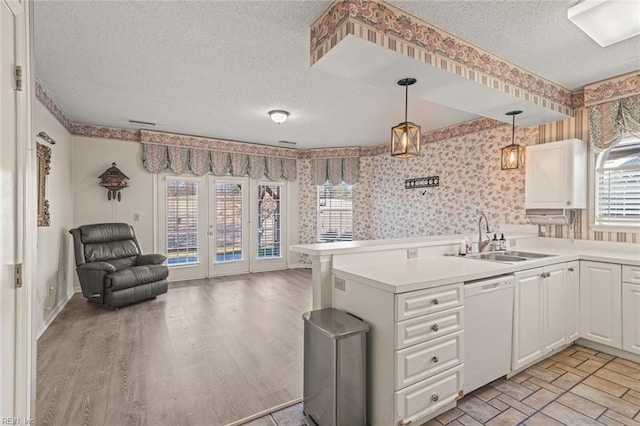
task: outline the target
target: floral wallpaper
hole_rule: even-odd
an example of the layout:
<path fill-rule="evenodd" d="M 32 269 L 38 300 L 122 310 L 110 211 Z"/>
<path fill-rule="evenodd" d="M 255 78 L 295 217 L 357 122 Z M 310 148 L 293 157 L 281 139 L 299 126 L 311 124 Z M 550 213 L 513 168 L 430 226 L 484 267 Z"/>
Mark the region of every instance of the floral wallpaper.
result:
<path fill-rule="evenodd" d="M 385 156 L 374 157 L 373 192 L 371 219 L 372 239 L 466 233 L 476 231 L 479 212 L 485 212 L 493 229 L 499 224 L 525 224 L 524 209 L 524 170 L 504 171 L 500 169 L 500 149 L 511 142 L 511 126 L 505 125 L 495 128 L 439 141 L 424 145 L 420 158 L 408 160 L 401 160 Z M 439 175 L 440 187 L 404 190 L 404 179 Z M 534 144 L 538 137 L 538 127 L 516 129 L 516 140 L 522 145 Z"/>

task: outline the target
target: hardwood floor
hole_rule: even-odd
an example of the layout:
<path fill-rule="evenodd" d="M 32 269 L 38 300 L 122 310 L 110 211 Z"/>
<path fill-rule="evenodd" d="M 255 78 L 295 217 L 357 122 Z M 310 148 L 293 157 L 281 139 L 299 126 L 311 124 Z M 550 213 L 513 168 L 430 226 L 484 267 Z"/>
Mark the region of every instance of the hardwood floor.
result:
<path fill-rule="evenodd" d="M 108 311 L 87 302 L 77 293 L 38 341 L 37 425 L 224 425 L 302 397 L 303 351 L 303 329 L 302 312 L 311 310 L 311 272 L 307 270 L 289 270 L 171 283 L 167 295 L 115 311 Z"/>

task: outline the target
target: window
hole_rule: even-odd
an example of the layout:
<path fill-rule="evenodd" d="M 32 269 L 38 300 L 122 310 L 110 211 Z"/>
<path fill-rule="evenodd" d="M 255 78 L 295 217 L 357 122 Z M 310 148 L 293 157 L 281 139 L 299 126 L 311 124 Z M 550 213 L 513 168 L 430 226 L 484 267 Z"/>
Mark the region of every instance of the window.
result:
<path fill-rule="evenodd" d="M 258 185 L 258 258 L 276 258 L 281 257 L 281 193 L 282 187 L 277 185 Z"/>
<path fill-rule="evenodd" d="M 344 184 L 334 186 L 326 182 L 325 184 L 317 187 L 317 240 L 321 242 L 344 241 L 353 241 L 353 231 L 352 227 L 353 219 L 353 186 Z"/>
<path fill-rule="evenodd" d="M 198 182 L 185 180 L 167 179 L 166 184 L 166 205 L 167 213 L 166 217 L 167 253 L 167 265 L 181 265 L 199 263 L 198 238 Z"/>
<path fill-rule="evenodd" d="M 601 153 L 597 156 L 595 179 L 595 207 L 596 213 L 595 217 L 596 225 L 640 226 L 640 140 L 636 137 L 627 137 L 611 149 Z"/>

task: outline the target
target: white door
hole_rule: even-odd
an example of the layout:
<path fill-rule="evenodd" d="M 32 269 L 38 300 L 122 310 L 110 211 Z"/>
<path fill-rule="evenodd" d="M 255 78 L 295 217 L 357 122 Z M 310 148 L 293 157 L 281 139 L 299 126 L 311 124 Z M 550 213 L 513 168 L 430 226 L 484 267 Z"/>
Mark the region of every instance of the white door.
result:
<path fill-rule="evenodd" d="M 287 248 L 286 243 L 286 182 L 253 181 L 251 191 L 251 236 L 251 263 L 250 268 L 252 272 L 285 269 Z"/>
<path fill-rule="evenodd" d="M 158 176 L 158 214 L 159 232 L 158 251 L 167 255 L 167 264 L 170 269 L 169 279 L 173 281 L 190 279 L 203 278 L 207 276 L 209 240 L 207 224 L 207 181 L 205 177 L 187 177 L 162 174 Z"/>
<path fill-rule="evenodd" d="M 21 0 L 4 0 L 0 5 L 0 201 L 0 287 L 0 417 L 5 421 L 26 416 L 30 413 L 30 388 L 32 368 L 31 348 L 34 344 L 29 326 L 29 280 L 23 281 L 24 288 L 17 290 L 15 286 L 15 265 L 33 250 L 32 243 L 23 236 L 29 226 L 29 236 L 36 229 L 35 212 L 30 221 L 25 221 L 35 202 L 26 200 L 25 195 L 35 156 L 29 134 L 29 87 L 27 58 L 28 54 L 28 17 Z M 17 91 L 14 70 L 17 64 L 23 68 L 22 91 Z M 33 158 L 25 158 L 24 151 Z"/>
<path fill-rule="evenodd" d="M 621 304 L 622 291 L 621 274 L 621 265 L 587 261 L 580 261 L 580 299 L 581 321 L 581 336 L 586 339 L 621 349 L 622 345 Z"/>
<path fill-rule="evenodd" d="M 543 356 L 542 331 L 543 324 L 542 315 L 543 289 L 540 276 L 544 270 L 540 268 L 515 273 L 514 318 L 512 364 L 512 369 L 517 370 L 529 364 Z"/>
<path fill-rule="evenodd" d="M 580 280 L 579 261 L 570 262 L 567 264 L 566 311 L 566 342 L 570 343 L 576 340 L 580 337 Z"/>
<path fill-rule="evenodd" d="M 223 177 L 209 176 L 209 183 L 209 267 L 208 276 L 214 276 L 246 273 L 250 271 L 250 244 L 249 223 L 250 219 L 249 198 L 249 179 L 240 177 Z"/>
<path fill-rule="evenodd" d="M 544 314 L 543 320 L 544 350 L 547 353 L 555 349 L 564 345 L 566 340 L 566 293 L 565 272 L 566 264 L 562 263 L 544 268 L 542 280 L 544 292 L 543 310 Z"/>
<path fill-rule="evenodd" d="M 637 354 L 640 354 L 640 284 L 623 283 L 622 294 L 623 305 L 622 309 L 623 349 Z"/>

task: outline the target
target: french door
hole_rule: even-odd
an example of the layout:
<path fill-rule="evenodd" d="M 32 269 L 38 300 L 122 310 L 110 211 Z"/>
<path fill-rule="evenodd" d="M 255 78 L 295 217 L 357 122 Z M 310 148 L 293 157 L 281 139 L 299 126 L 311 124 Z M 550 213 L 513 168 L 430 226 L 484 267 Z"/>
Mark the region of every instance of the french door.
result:
<path fill-rule="evenodd" d="M 202 177 L 189 177 L 160 175 L 158 183 L 158 222 L 160 226 L 158 234 L 158 249 L 168 256 L 167 262 L 171 270 L 170 277 L 171 281 L 281 269 L 286 268 L 286 235 L 286 182 L 255 181 L 248 178 L 206 176 Z"/>
<path fill-rule="evenodd" d="M 249 234 L 249 178 L 232 178 L 209 176 L 209 207 L 208 236 L 209 248 L 208 275 L 210 276 L 246 273 L 250 271 Z"/>

